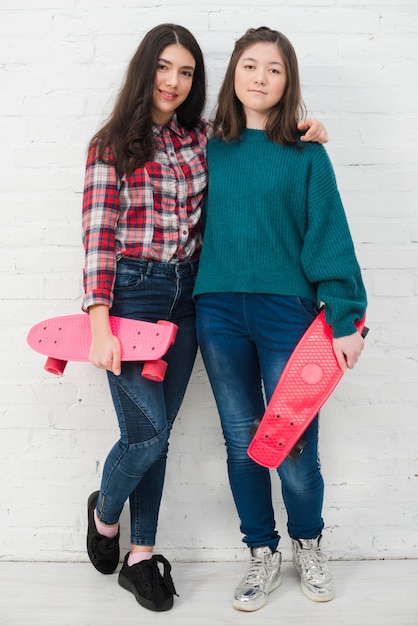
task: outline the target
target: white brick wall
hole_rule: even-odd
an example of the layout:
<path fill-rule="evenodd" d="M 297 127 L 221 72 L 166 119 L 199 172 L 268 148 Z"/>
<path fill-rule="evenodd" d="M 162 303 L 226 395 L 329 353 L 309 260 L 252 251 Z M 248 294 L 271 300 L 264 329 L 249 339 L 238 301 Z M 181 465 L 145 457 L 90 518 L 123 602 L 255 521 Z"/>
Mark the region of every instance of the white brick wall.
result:
<path fill-rule="evenodd" d="M 127 63 L 145 31 L 165 20 L 186 25 L 197 35 L 206 56 L 210 86 L 208 113 L 212 108 L 233 42 L 248 26 L 269 25 L 285 32 L 292 40 L 299 56 L 305 98 L 310 114 L 322 118 L 330 133 L 329 151 L 335 167 L 369 293 L 368 323 L 371 329 L 364 355 L 356 370 L 348 374 L 324 410 L 321 425 L 321 453 L 326 487 L 325 514 L 327 547 L 332 558 L 417 558 L 418 484 L 418 306 L 417 141 L 418 117 L 417 60 L 418 8 L 416 0 L 315 0 L 212 0 L 152 0 L 122 3 L 118 0 L 41 0 L 0 0 L 0 155 L 1 187 L 0 270 L 1 288 L 0 555 L 0 559 L 85 560 L 86 496 L 98 486 L 102 462 L 117 433 L 104 375 L 87 364 L 70 364 L 63 378 L 54 378 L 42 370 L 43 358 L 29 350 L 24 341 L 30 325 L 48 316 L 79 312 L 81 293 L 80 207 L 86 143 L 108 113 Z M 224 448 L 214 404 L 202 363 L 199 358 L 172 439 L 168 474 L 159 530 L 159 548 L 171 559 L 230 559 L 244 556 L 226 476 Z M 287 553 L 286 518 L 276 480 L 277 519 Z M 128 548 L 127 511 L 123 514 L 123 543 Z"/>

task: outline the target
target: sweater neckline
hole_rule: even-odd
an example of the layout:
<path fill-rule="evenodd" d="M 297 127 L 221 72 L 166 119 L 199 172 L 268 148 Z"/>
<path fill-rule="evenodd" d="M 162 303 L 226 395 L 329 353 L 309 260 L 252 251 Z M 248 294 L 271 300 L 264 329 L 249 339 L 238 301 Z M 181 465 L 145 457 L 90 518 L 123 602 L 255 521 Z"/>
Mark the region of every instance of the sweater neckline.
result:
<path fill-rule="evenodd" d="M 258 140 L 256 141 L 264 140 L 266 139 L 266 135 L 264 130 L 258 129 L 245 128 L 242 132 L 241 137 L 241 139 Z"/>
<path fill-rule="evenodd" d="M 265 135 L 265 133 L 264 129 L 259 129 L 245 128 L 243 131 L 244 135 L 245 133 L 252 134 L 261 134 Z"/>

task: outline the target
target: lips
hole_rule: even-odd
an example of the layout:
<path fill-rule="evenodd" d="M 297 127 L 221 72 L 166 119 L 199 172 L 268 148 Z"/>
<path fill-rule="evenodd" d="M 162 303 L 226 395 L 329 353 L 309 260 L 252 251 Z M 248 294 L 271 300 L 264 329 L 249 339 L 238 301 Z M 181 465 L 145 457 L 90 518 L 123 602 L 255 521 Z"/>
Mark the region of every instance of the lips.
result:
<path fill-rule="evenodd" d="M 170 101 L 174 101 L 177 97 L 177 94 L 172 92 L 162 91 L 164 90 L 159 90 L 159 92 L 161 96 L 164 100 Z"/>

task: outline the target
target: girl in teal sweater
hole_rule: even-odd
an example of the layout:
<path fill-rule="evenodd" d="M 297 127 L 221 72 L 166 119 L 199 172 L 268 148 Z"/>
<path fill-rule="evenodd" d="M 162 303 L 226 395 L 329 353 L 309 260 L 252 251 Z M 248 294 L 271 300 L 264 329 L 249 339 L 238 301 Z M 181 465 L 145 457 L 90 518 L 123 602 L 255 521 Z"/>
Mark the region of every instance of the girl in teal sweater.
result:
<path fill-rule="evenodd" d="M 250 549 L 250 566 L 235 591 L 233 605 L 237 610 L 252 611 L 260 608 L 267 602 L 268 594 L 279 586 L 281 557 L 278 547 L 280 537 L 276 528 L 271 494 L 270 471 L 252 461 L 247 454 L 251 425 L 256 417 L 262 415 L 285 365 L 296 344 L 316 315 L 320 304 L 324 303 L 326 318 L 332 328 L 334 352 L 342 369 L 353 368 L 363 348 L 363 340 L 354 323 L 365 315 L 366 295 L 352 240 L 331 164 L 322 145 L 302 142 L 296 126 L 303 109 L 296 56 L 292 44 L 280 33 L 264 27 L 249 30 L 236 44 L 220 92 L 214 124 L 215 135 L 208 145 L 209 186 L 205 210 L 204 242 L 194 294 L 196 299 L 198 340 L 219 411 L 227 449 L 229 478 L 245 542 Z M 287 458 L 278 469 L 287 516 L 294 564 L 301 577 L 302 591 L 313 601 L 330 601 L 334 595 L 332 578 L 321 548 L 323 524 L 322 512 L 324 485 L 318 458 L 318 415 L 303 436 L 307 443 L 299 458 Z"/>

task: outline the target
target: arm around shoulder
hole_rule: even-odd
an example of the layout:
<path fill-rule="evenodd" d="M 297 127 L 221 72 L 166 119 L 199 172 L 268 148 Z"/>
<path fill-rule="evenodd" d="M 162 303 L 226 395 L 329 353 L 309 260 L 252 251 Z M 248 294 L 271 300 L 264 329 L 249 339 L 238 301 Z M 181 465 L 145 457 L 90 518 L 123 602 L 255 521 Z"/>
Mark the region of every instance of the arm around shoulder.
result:
<path fill-rule="evenodd" d="M 318 120 L 314 118 L 307 118 L 298 122 L 298 130 L 304 134 L 300 136 L 301 141 L 306 142 L 314 142 L 318 143 L 323 144 L 328 142 L 328 134 L 326 129 L 324 125 Z"/>

